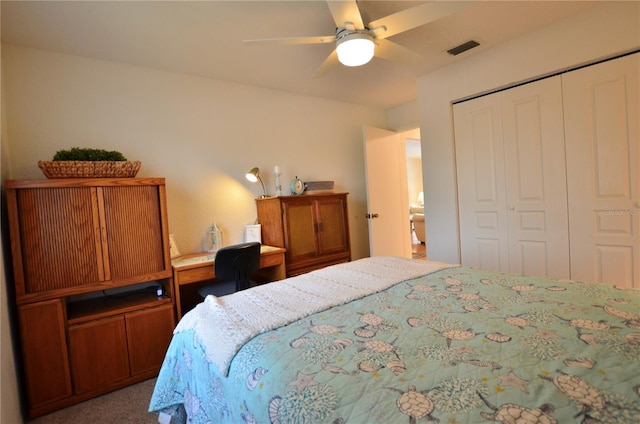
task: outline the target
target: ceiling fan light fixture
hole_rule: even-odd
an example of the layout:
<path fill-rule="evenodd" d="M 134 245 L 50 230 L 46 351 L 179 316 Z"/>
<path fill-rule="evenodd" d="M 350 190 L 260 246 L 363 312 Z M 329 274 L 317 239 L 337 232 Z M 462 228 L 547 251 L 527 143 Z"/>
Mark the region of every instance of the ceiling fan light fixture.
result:
<path fill-rule="evenodd" d="M 351 67 L 360 66 L 369 62 L 374 57 L 374 44 L 373 39 L 369 34 L 356 32 L 351 34 L 346 35 L 338 39 L 336 48 L 338 59 L 343 65 Z"/>

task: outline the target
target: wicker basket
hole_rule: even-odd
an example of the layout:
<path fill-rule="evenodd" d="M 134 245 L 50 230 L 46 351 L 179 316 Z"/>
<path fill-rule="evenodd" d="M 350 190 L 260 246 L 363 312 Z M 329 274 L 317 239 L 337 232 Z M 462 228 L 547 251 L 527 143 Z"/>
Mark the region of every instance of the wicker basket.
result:
<path fill-rule="evenodd" d="M 51 179 L 60 178 L 130 178 L 135 177 L 141 166 L 141 161 L 39 161 L 38 165 L 46 177 Z"/>

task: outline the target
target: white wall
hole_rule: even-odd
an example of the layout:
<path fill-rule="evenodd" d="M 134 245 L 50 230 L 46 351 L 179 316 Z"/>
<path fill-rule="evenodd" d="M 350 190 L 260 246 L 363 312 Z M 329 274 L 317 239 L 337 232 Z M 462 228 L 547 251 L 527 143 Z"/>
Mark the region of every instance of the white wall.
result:
<path fill-rule="evenodd" d="M 22 423 L 18 390 L 17 371 L 14 348 L 12 341 L 12 334 L 15 330 L 16 326 L 12 320 L 14 318 L 10 312 L 14 304 L 12 297 L 12 291 L 8 290 L 5 272 L 5 251 L 4 247 L 8 234 L 2 234 L 2 243 L 0 243 L 0 340 L 1 350 L 0 379 L 1 383 L 0 388 L 0 423 Z M 0 113 L 0 144 L 4 153 L 6 147 L 6 130 L 5 111 L 3 107 Z M 5 181 L 8 167 L 6 158 L 4 154 L 0 158 L 0 180 Z M 4 94 L 3 85 L 3 79 L 0 74 L 0 100 Z M 4 191 L 0 202 L 4 208 Z M 0 224 L 4 229 L 5 221 Z"/>
<path fill-rule="evenodd" d="M 407 171 L 408 185 L 409 205 L 418 204 L 418 194 L 423 191 L 423 186 L 422 161 L 420 157 L 407 157 Z"/>
<path fill-rule="evenodd" d="M 454 101 L 573 67 L 640 47 L 640 2 L 609 2 L 578 15 L 501 45 L 421 77 L 418 81 L 423 167 L 427 244 L 430 260 L 456 263 L 460 262 L 453 129 L 451 105 Z"/>
<path fill-rule="evenodd" d="M 143 161 L 139 177 L 161 176 L 167 179 L 169 226 L 182 253 L 201 251 L 206 228 L 214 220 L 223 227 L 225 244 L 241 242 L 244 223 L 252 223 L 256 217 L 254 198 L 263 193 L 260 187 L 245 180 L 244 173 L 254 166 L 259 166 L 269 194 L 274 194 L 273 166 L 278 164 L 284 173 L 281 178 L 285 191 L 295 175 L 306 181 L 334 180 L 336 191 L 350 192 L 350 219 L 354 258 L 368 256 L 368 239 L 366 221 L 362 216 L 366 208 L 363 150 L 361 131 L 362 124 L 386 127 L 385 111 L 355 105 L 202 78 L 12 46 L 3 46 L 3 70 L 10 156 L 8 173 L 10 178 L 44 178 L 37 165 L 38 160 L 50 160 L 58 149 L 74 147 L 95 147 L 121 151 L 129 159 Z"/>
<path fill-rule="evenodd" d="M 419 116 L 420 118 L 418 100 L 414 100 L 397 106 L 387 110 L 388 129 L 398 132 L 408 130 L 412 130 L 418 127 L 420 122 Z"/>

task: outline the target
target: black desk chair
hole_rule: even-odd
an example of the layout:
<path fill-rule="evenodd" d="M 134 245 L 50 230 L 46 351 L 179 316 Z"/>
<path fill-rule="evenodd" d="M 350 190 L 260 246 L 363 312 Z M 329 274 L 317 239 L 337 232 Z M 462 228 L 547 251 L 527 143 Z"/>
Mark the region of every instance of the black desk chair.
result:
<path fill-rule="evenodd" d="M 223 247 L 217 251 L 214 261 L 214 270 L 216 282 L 199 288 L 198 292 L 203 299 L 210 294 L 217 296 L 222 296 L 246 289 L 256 284 L 249 277 L 259 269 L 260 257 L 260 243 L 254 242 L 239 244 Z"/>

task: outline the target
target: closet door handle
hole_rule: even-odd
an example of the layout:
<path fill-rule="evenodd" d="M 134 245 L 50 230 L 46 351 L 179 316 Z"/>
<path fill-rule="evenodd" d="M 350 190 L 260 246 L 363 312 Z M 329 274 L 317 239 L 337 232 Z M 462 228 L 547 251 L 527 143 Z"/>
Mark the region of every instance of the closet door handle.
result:
<path fill-rule="evenodd" d="M 514 209 L 515 211 L 515 206 L 514 205 L 510 205 L 509 208 L 509 209 L 513 211 Z"/>

